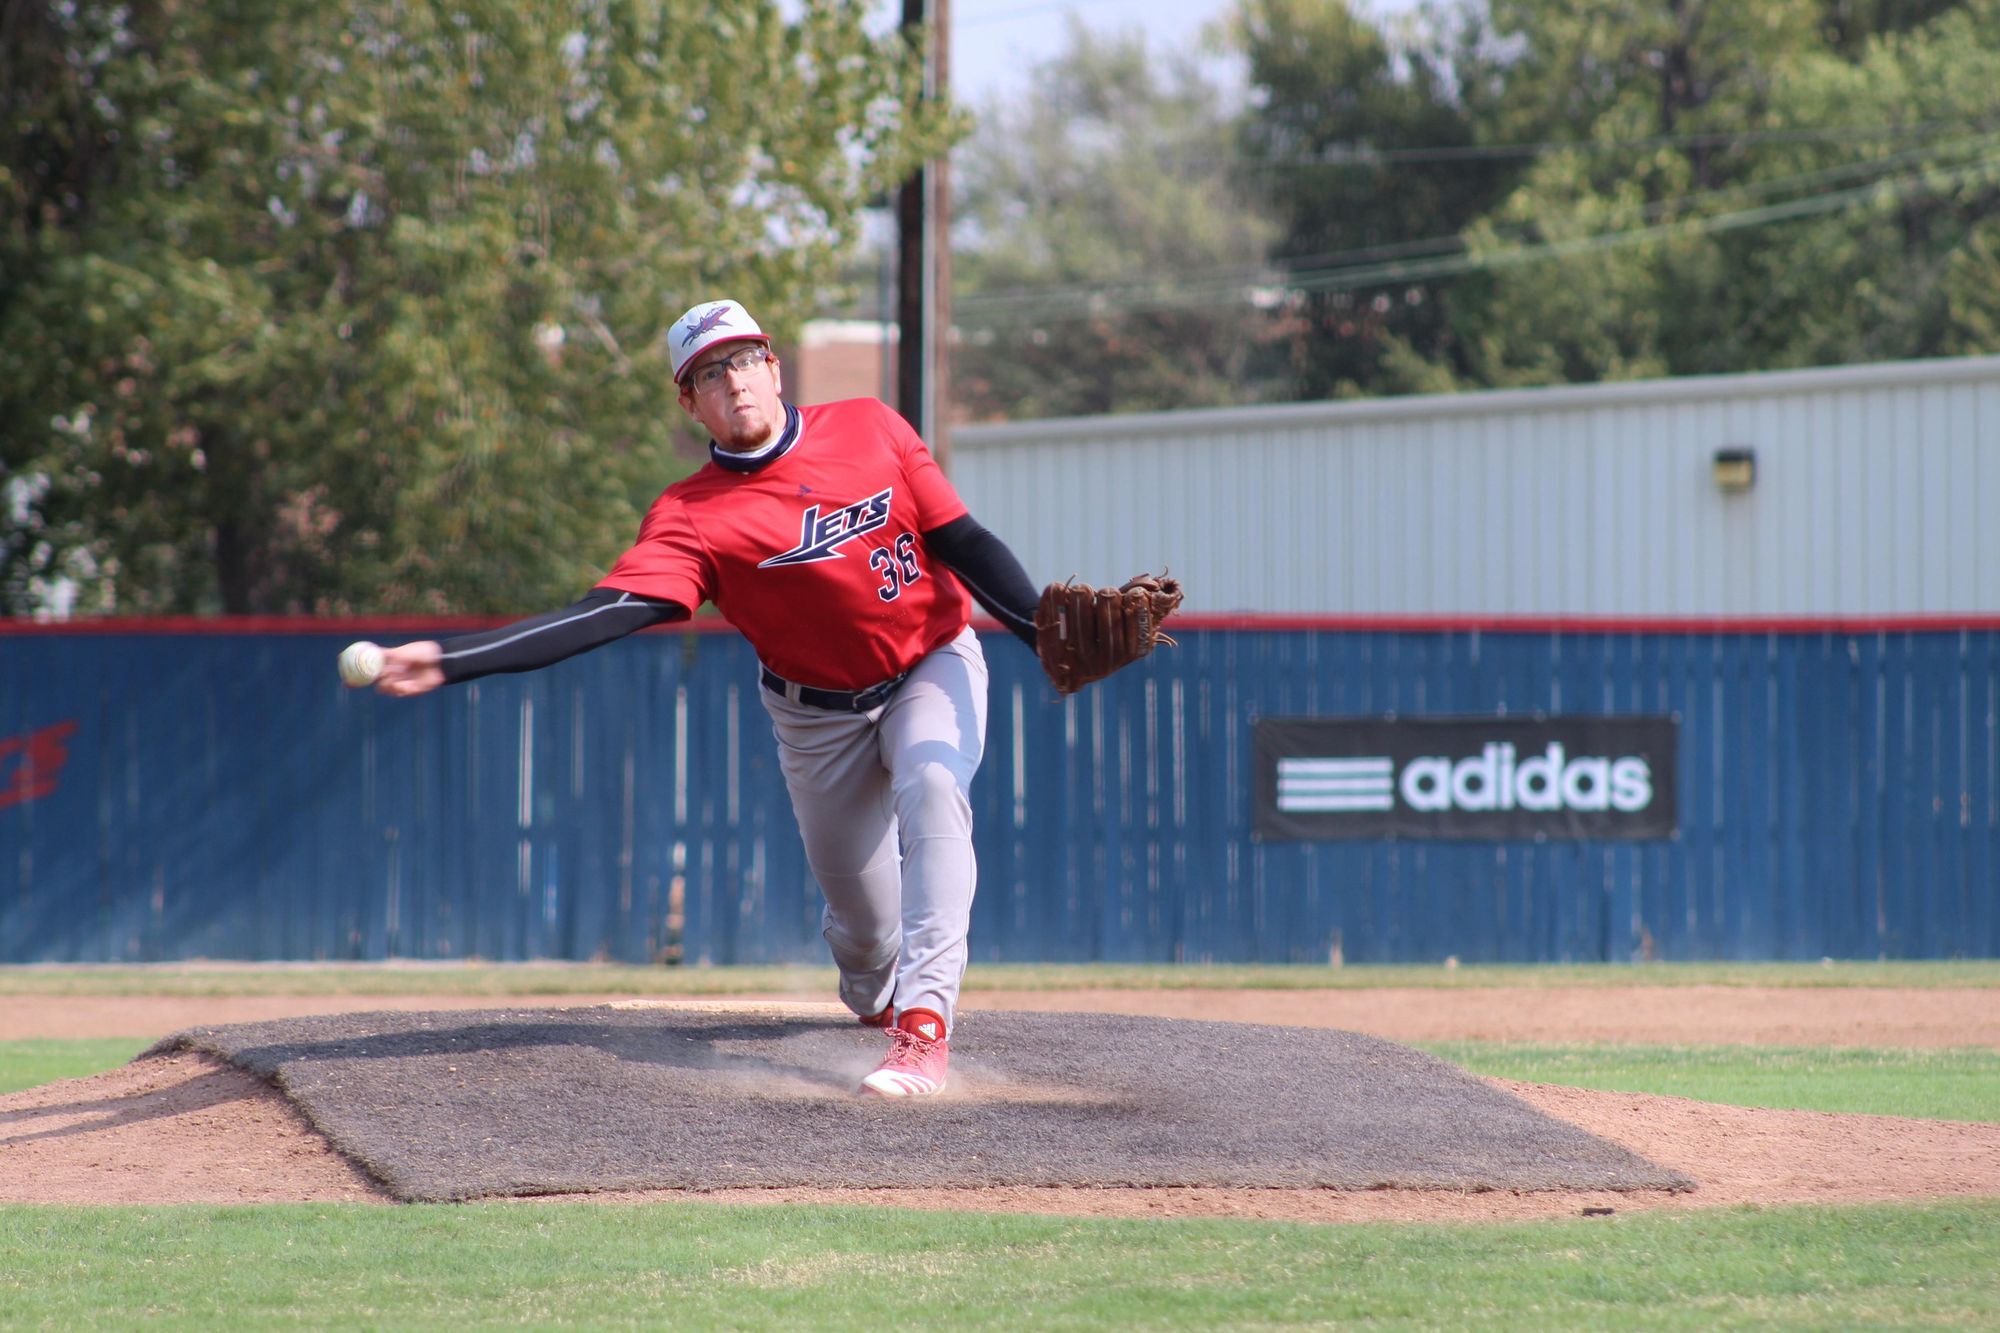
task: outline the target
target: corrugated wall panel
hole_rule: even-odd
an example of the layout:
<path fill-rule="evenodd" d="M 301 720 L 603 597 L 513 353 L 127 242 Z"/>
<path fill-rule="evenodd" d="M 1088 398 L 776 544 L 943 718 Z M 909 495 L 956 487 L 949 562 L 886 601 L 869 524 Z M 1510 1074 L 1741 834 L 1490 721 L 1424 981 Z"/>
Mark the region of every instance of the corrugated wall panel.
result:
<path fill-rule="evenodd" d="M 972 945 L 976 959 L 1322 961 L 1995 956 L 2000 942 L 2000 629 L 1778 633 L 1223 630 L 1194 625 L 1178 646 L 1072 699 L 1056 701 L 1019 645 L 996 636 L 988 758 L 974 789 L 981 873 Z M 741 962 L 823 959 L 818 901 L 790 816 L 746 646 L 729 634 L 643 635 L 532 676 L 500 677 L 402 704 L 340 689 L 329 667 L 343 635 L 0 633 L 0 961 L 542 957 Z M 1655 843 L 1261 843 L 1251 838 L 1251 727 L 1264 716 L 1513 715 L 1670 714 L 1680 718 L 1679 836 Z M 23 739 L 70 728 L 30 769 Z"/>
<path fill-rule="evenodd" d="M 1167 562 L 1187 580 L 1195 610 L 1352 614 L 1880 615 L 1915 612 L 1974 612 L 2000 605 L 2000 489 L 2000 357 L 1629 384 L 970 427 L 955 432 L 954 477 L 976 514 L 1015 547 L 1035 577 L 1104 580 Z M 1748 494 L 1721 494 L 1709 476 L 1713 450 L 1730 445 L 1755 449 L 1758 481 Z"/>

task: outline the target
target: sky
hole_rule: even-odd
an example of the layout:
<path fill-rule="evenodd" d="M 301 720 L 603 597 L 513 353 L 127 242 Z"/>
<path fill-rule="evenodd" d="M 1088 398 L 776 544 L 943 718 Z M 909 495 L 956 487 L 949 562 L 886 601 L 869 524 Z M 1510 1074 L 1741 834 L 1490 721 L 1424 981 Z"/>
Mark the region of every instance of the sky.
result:
<path fill-rule="evenodd" d="M 974 105 L 1024 89 L 1028 67 L 1056 56 L 1063 48 L 1073 14 L 1092 30 L 1108 33 L 1145 29 L 1148 41 L 1164 48 L 1190 46 L 1203 27 L 1227 11 L 1231 0 L 953 0 L 951 16 L 953 35 L 950 79 L 958 101 Z"/>
<path fill-rule="evenodd" d="M 1026 69 L 1061 52 L 1073 13 L 1092 31 L 1108 33 L 1140 29 L 1162 49 L 1191 47 L 1205 25 L 1222 17 L 1232 6 L 1231 0 L 951 0 L 952 48 L 950 76 L 955 99 L 969 105 L 1017 94 L 1026 87 Z M 1367 0 L 1354 6 L 1357 10 L 1380 15 L 1409 10 L 1416 0 Z M 901 16 L 900 0 L 881 5 L 885 14 Z"/>

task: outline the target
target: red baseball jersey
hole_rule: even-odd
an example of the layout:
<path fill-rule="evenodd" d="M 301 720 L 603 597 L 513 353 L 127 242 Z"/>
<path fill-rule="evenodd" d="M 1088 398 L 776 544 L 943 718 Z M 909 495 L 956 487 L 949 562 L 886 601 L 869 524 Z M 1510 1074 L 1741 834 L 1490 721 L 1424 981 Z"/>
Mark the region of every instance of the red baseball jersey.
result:
<path fill-rule="evenodd" d="M 859 690 L 893 677 L 959 633 L 971 617 L 970 597 L 951 571 L 927 557 L 921 534 L 965 515 L 966 507 L 921 440 L 901 417 L 873 398 L 802 407 L 800 433 L 788 451 L 753 472 L 737 472 L 711 462 L 667 489 L 650 508 L 636 541 L 598 586 L 676 602 L 692 609 L 709 600 L 746 636 L 765 665 L 785 678 L 822 689 Z"/>

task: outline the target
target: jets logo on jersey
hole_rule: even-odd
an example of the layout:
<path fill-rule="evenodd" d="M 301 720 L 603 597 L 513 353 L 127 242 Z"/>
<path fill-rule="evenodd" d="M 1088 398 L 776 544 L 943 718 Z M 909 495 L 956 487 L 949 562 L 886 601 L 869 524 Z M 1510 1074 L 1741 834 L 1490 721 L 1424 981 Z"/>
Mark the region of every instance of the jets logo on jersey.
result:
<path fill-rule="evenodd" d="M 889 519 L 893 488 L 888 488 L 866 499 L 822 515 L 820 505 L 808 506 L 802 517 L 799 543 L 794 548 L 761 562 L 759 569 L 818 562 L 842 557 L 840 547 L 857 537 L 884 527 Z"/>

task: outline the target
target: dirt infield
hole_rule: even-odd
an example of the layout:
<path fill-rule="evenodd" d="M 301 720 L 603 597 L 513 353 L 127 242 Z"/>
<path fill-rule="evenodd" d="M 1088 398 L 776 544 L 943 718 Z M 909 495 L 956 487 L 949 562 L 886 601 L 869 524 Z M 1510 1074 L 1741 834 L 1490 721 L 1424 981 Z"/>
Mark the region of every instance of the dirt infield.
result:
<path fill-rule="evenodd" d="M 1499 1086 L 1541 1111 L 1696 1180 L 1694 1193 L 1225 1189 L 734 1190 L 698 1196 L 724 1202 L 846 1201 L 926 1207 L 1133 1216 L 1216 1215 L 1332 1222 L 1366 1220 L 1495 1220 L 1576 1214 L 1587 1210 L 1892 1200 L 1964 1195 L 2000 1196 L 2000 1126 L 1723 1107 L 1677 1099 L 1499 1082 Z M 969 994 L 967 1008 L 1147 1014 L 1338 1028 L 1399 1040 L 1484 1039 L 2000 1048 L 2000 991 L 1688 988 L 1242 992 L 1091 991 Z M 306 1123 L 294 1105 L 262 1081 L 208 1057 L 190 1054 L 142 1061 L 103 1075 L 0 1096 L 0 1200 L 70 1203 L 385 1200 L 382 1195 Z M 491 1008 L 492 997 L 367 998 L 285 997 L 204 1000 L 11 998 L 0 1009 L 0 1038 L 94 1036 L 153 1038 L 193 1024 L 237 1023 L 349 1010 Z M 658 1194 L 597 1194 L 602 1202 L 642 1201 Z M 549 1002 L 573 1007 L 598 997 L 569 996 Z"/>
<path fill-rule="evenodd" d="M 1973 1046 L 2000 1050 L 2000 990 L 1975 988 L 1827 988 L 1694 985 L 1669 987 L 1486 988 L 1444 989 L 1423 987 L 1328 990 L 974 990 L 963 996 L 964 1009 L 1112 1013 L 1339 1028 L 1400 1041 L 1466 1040 L 1942 1048 Z M 366 1010 L 481 1009 L 507 1005 L 585 1006 L 631 999 L 625 995 L 490 996 L 126 996 L 0 998 L 0 1041 L 27 1038 L 154 1038 L 184 1028 Z M 770 1002 L 824 1000 L 823 994 L 741 996 Z"/>

